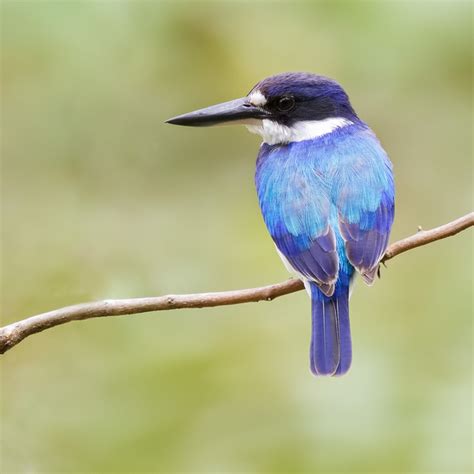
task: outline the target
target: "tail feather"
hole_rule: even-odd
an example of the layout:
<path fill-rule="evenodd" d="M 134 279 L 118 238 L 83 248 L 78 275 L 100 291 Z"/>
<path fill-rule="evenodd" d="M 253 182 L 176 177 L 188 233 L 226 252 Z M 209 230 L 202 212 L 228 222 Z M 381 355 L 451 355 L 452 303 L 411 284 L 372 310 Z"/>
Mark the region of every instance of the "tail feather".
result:
<path fill-rule="evenodd" d="M 339 331 L 340 355 L 340 363 L 334 375 L 338 376 L 344 374 L 349 370 L 352 360 L 352 349 L 350 325 L 349 312 L 349 299 L 348 290 L 343 296 L 339 296 L 336 300 L 336 310 L 338 315 Z"/>
<path fill-rule="evenodd" d="M 311 371 L 316 375 L 341 375 L 347 372 L 350 366 L 352 357 L 348 303 L 349 288 L 339 288 L 333 296 L 329 297 L 324 295 L 315 283 L 310 283 L 312 304 L 312 333 L 310 353 Z"/>

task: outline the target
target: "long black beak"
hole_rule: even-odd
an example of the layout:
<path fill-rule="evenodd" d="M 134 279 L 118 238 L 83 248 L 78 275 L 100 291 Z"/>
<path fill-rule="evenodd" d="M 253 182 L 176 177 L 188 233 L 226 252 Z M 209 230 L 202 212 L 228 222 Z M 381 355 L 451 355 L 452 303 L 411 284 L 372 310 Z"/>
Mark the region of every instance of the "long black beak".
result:
<path fill-rule="evenodd" d="M 247 98 L 245 97 L 198 110 L 169 119 L 166 123 L 185 126 L 209 126 L 239 121 L 243 122 L 250 119 L 261 119 L 269 116 L 270 113 L 259 107 L 250 104 Z"/>

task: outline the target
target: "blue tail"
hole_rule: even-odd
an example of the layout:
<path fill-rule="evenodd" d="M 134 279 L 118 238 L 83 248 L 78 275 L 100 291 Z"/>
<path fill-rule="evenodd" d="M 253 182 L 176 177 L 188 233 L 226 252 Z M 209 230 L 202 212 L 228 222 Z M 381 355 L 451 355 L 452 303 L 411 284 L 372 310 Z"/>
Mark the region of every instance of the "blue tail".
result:
<path fill-rule="evenodd" d="M 325 296 L 314 283 L 310 283 L 311 289 L 312 311 L 312 332 L 310 354 L 311 371 L 316 375 L 342 375 L 348 371 L 351 364 L 352 354 L 348 303 L 349 295 L 349 287 L 337 287 L 335 293 L 332 297 Z"/>

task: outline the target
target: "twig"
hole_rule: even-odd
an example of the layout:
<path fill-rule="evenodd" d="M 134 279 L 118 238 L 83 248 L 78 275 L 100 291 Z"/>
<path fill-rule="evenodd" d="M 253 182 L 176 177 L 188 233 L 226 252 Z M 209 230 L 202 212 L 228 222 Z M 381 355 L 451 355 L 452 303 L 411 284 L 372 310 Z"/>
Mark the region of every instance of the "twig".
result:
<path fill-rule="evenodd" d="M 27 337 L 31 335 L 52 327 L 74 321 L 100 317 L 127 315 L 156 311 L 186 308 L 199 308 L 238 304 L 265 300 L 269 301 L 281 296 L 296 292 L 303 289 L 302 281 L 290 279 L 282 283 L 256 288 L 222 292 L 179 295 L 172 295 L 142 298 L 99 301 L 79 304 L 58 309 L 22 320 L 0 328 L 0 354 L 4 353 L 15 346 Z M 429 230 L 420 230 L 415 234 L 392 244 L 387 250 L 382 260 L 383 263 L 406 251 L 456 234 L 474 225 L 474 212 L 445 225 Z"/>
<path fill-rule="evenodd" d="M 464 230 L 474 225 L 474 212 L 470 213 L 451 222 L 435 228 L 426 231 L 419 228 L 418 232 L 411 236 L 396 242 L 389 246 L 382 260 L 384 262 L 391 259 L 400 254 L 409 250 L 455 235 Z"/>

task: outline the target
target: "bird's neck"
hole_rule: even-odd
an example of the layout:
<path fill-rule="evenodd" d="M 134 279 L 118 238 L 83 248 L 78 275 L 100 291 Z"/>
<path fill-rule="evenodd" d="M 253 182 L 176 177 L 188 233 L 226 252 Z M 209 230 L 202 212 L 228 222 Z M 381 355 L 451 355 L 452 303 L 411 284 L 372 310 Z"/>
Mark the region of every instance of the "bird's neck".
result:
<path fill-rule="evenodd" d="M 320 120 L 309 120 L 299 121 L 291 125 L 285 125 L 271 120 L 265 119 L 256 124 L 247 125 L 248 131 L 261 135 L 265 144 L 272 145 L 277 145 L 314 139 L 331 133 L 337 129 L 353 125 L 355 121 L 342 117 L 332 117 Z"/>

